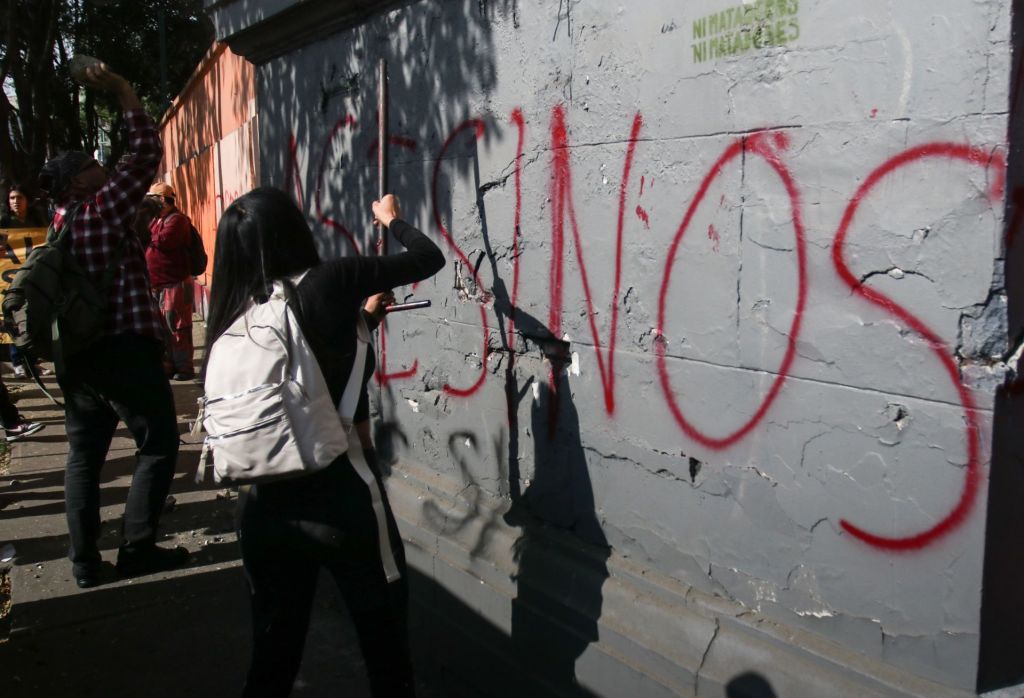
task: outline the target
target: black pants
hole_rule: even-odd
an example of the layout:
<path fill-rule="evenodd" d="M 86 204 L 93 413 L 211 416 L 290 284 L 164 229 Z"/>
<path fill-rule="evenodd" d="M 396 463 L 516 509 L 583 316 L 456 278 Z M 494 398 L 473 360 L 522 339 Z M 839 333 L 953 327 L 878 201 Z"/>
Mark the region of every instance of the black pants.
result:
<path fill-rule="evenodd" d="M 254 486 L 241 494 L 239 502 L 239 537 L 245 571 L 250 586 L 253 629 L 253 654 L 243 695 L 247 698 L 288 696 L 300 667 L 319 569 L 327 569 L 340 589 L 355 624 L 374 697 L 413 696 L 413 682 L 407 635 L 407 591 L 404 553 L 390 506 L 386 506 L 390 539 L 402 579 L 389 584 L 384 573 L 369 491 L 344 455 L 322 472 L 288 481 Z"/>
<path fill-rule="evenodd" d="M 173 476 L 179 445 L 179 438 L 172 392 L 162 366 L 163 348 L 158 341 L 134 333 L 103 337 L 87 350 L 69 358 L 64 376 L 58 378 L 64 395 L 66 428 L 69 445 L 65 479 L 65 501 L 70 540 L 69 556 L 77 573 L 96 567 L 100 560 L 97 543 L 100 532 L 100 473 L 118 422 L 123 421 L 135 440 L 137 460 L 124 511 L 121 548 L 140 549 L 155 543 L 158 523 Z"/>
<path fill-rule="evenodd" d="M 11 398 L 9 393 L 1 378 L 0 380 L 0 423 L 5 428 L 12 428 L 18 425 L 19 421 L 19 413 Z"/>

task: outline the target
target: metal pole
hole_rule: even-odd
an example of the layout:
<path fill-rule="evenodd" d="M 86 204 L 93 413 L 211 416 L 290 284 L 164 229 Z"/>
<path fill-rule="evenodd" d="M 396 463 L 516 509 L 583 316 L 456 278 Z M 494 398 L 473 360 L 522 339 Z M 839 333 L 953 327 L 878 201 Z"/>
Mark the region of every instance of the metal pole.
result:
<path fill-rule="evenodd" d="M 377 107 L 378 119 L 378 200 L 382 199 L 387 192 L 388 116 L 387 72 L 386 59 L 380 58 L 378 65 L 378 103 Z M 386 340 L 387 324 L 384 320 L 380 325 L 377 362 L 382 375 L 387 375 L 386 352 Z M 380 232 L 381 236 L 379 254 L 386 255 L 388 234 L 382 225 Z M 379 404 L 383 404 L 381 397 L 384 386 L 384 381 L 378 381 L 378 398 Z"/>
<path fill-rule="evenodd" d="M 387 173 L 388 155 L 388 104 L 387 81 L 387 67 L 386 60 L 382 58 L 379 62 L 378 71 L 378 144 L 378 198 L 382 198 L 387 193 L 388 181 Z"/>

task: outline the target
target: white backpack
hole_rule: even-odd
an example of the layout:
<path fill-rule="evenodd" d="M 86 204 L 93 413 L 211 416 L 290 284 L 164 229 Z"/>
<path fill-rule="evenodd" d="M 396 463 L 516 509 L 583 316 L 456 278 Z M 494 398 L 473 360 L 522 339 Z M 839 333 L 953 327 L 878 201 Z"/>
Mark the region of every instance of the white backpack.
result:
<path fill-rule="evenodd" d="M 352 465 L 369 490 L 377 524 L 378 540 L 385 574 L 389 582 L 400 577 L 389 541 L 383 496 L 352 427 L 352 419 L 360 396 L 371 335 L 360 313 L 358 317 L 356 351 L 352 369 L 341 402 L 335 407 L 318 362 L 309 346 L 288 301 L 284 284 L 277 280 L 268 301 L 260 304 L 251 301 L 245 312 L 212 344 L 206 370 L 205 391 L 195 429 L 201 425 L 207 432 L 195 481 L 203 481 L 208 454 L 213 456 L 215 481 L 230 484 L 249 484 L 290 478 L 322 470 L 346 451 Z M 291 280 L 297 286 L 304 274 Z"/>
<path fill-rule="evenodd" d="M 246 310 L 214 343 L 210 350 L 199 419 L 207 432 L 196 480 L 203 479 L 208 454 L 213 453 L 214 481 L 230 484 L 261 482 L 292 477 L 321 470 L 348 449 L 347 430 L 334 406 L 321 370 L 287 301 L 284 285 L 278 280 L 269 299 L 263 303 L 250 302 Z"/>

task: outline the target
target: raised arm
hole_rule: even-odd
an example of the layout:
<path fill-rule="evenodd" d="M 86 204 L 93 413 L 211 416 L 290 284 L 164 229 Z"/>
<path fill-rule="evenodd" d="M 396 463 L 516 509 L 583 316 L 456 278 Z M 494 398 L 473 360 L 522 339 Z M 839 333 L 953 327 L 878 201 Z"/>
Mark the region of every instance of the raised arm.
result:
<path fill-rule="evenodd" d="M 136 209 L 154 178 L 162 156 L 162 146 L 153 121 L 143 110 L 141 102 L 130 83 L 124 78 L 112 71 L 105 63 L 87 67 L 82 81 L 89 86 L 113 93 L 124 111 L 128 132 L 128 155 L 106 183 L 96 193 L 93 199 L 96 212 L 114 228 L 121 229 L 131 223 Z"/>
<path fill-rule="evenodd" d="M 340 291 L 347 292 L 361 298 L 431 277 L 444 267 L 446 260 L 438 246 L 420 231 L 400 218 L 397 202 L 392 195 L 387 195 L 380 201 L 373 202 L 375 221 L 387 228 L 406 249 L 400 253 L 377 257 L 348 257 L 326 262 L 327 271 L 341 286 Z"/>

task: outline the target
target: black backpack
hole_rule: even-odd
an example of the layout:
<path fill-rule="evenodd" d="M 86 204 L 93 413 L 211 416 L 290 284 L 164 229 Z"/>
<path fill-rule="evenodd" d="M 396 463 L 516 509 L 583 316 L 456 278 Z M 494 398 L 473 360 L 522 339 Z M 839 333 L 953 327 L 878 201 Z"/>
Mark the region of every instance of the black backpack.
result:
<path fill-rule="evenodd" d="M 190 241 L 188 249 L 189 265 L 190 276 L 200 276 L 205 272 L 208 262 L 208 257 L 203 244 L 202 238 L 195 226 L 190 222 Z"/>
<path fill-rule="evenodd" d="M 63 371 L 63 359 L 87 348 L 101 336 L 105 328 L 108 314 L 108 293 L 115 271 L 119 268 L 127 235 L 116 248 L 98 286 L 86 272 L 71 251 L 70 228 L 83 204 L 79 203 L 68 209 L 59 230 L 50 225 L 46 244 L 34 248 L 16 274 L 4 295 L 2 306 L 5 326 L 12 335 L 15 345 L 28 355 L 55 362 L 59 376 Z"/>

